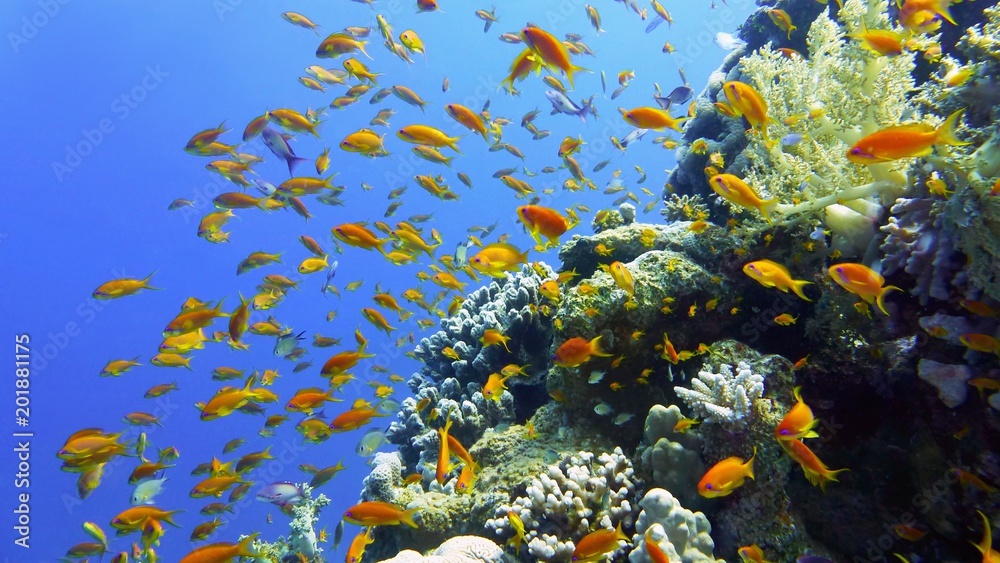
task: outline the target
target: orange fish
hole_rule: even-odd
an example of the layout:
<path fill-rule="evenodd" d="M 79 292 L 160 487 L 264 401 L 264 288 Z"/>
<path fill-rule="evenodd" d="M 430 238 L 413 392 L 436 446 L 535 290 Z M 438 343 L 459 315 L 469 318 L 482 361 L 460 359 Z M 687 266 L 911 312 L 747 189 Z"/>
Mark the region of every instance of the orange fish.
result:
<path fill-rule="evenodd" d="M 825 487 L 828 482 L 833 481 L 838 481 L 836 475 L 849 469 L 830 470 L 802 441 L 793 439 L 794 440 L 780 440 L 779 443 L 789 456 L 801 466 L 806 477 L 814 485 L 818 485 L 825 493 Z"/>
<path fill-rule="evenodd" d="M 183 312 L 174 318 L 166 327 L 163 332 L 163 337 L 177 336 L 189 333 L 208 326 L 216 317 L 226 317 L 230 315 L 221 311 L 223 300 L 220 300 L 214 309 L 201 308 Z"/>
<path fill-rule="evenodd" d="M 486 347 L 497 345 L 501 345 L 509 352 L 511 352 L 507 344 L 511 337 L 503 335 L 500 331 L 491 328 L 484 331 L 484 335 L 478 340 Z"/>
<path fill-rule="evenodd" d="M 797 439 L 814 438 L 820 436 L 814 429 L 819 422 L 813 415 L 811 408 L 801 398 L 801 386 L 796 386 L 793 391 L 796 402 L 775 429 L 775 436 L 779 441 Z"/>
<path fill-rule="evenodd" d="M 565 218 L 555 210 L 537 205 L 526 205 L 517 208 L 517 215 L 539 246 L 543 244 L 541 239 L 543 235 L 547 240 L 545 246 L 554 246 L 559 244 L 559 237 L 567 231 L 569 227 Z"/>
<path fill-rule="evenodd" d="M 763 552 L 761 548 L 755 544 L 752 545 L 740 547 L 737 552 L 741 559 L 745 563 L 769 563 L 765 561 Z"/>
<path fill-rule="evenodd" d="M 770 224 L 771 222 L 771 211 L 779 204 L 777 199 L 762 200 L 756 191 L 743 180 L 732 174 L 716 174 L 709 179 L 709 184 L 716 193 L 728 201 L 741 207 L 758 210 Z"/>
<path fill-rule="evenodd" d="M 604 558 L 606 554 L 619 548 L 619 541 L 629 542 L 630 538 L 624 534 L 621 528 L 621 521 L 614 530 L 602 529 L 587 534 L 576 543 L 572 558 L 573 563 L 584 563 L 598 561 Z"/>
<path fill-rule="evenodd" d="M 752 128 L 760 130 L 764 138 L 767 139 L 767 126 L 771 119 L 767 116 L 768 108 L 767 103 L 756 89 L 749 85 L 738 81 L 731 81 L 723 84 L 722 89 L 727 100 L 729 109 L 735 117 L 744 117 L 750 124 Z"/>
<path fill-rule="evenodd" d="M 153 273 L 148 276 L 140 280 L 124 278 L 112 280 L 105 283 L 98 287 L 93 293 L 93 297 L 100 299 L 112 299 L 134 294 L 143 289 L 157 290 L 158 288 L 147 285 Z"/>
<path fill-rule="evenodd" d="M 321 375 L 325 377 L 330 377 L 342 374 L 357 365 L 361 359 L 370 358 L 376 356 L 373 354 L 366 354 L 363 346 L 355 351 L 347 351 L 336 354 L 329 359 L 327 361 L 321 369 Z"/>
<path fill-rule="evenodd" d="M 620 109 L 623 119 L 630 124 L 636 127 L 656 130 L 671 129 L 680 132 L 682 131 L 680 125 L 690 119 L 686 117 L 678 118 L 673 118 L 669 111 L 656 107 L 645 107 L 637 107 L 630 110 Z"/>
<path fill-rule="evenodd" d="M 601 336 L 598 336 L 589 341 L 580 337 L 574 337 L 564 342 L 557 350 L 554 356 L 556 366 L 571 368 L 577 367 L 590 360 L 592 356 L 605 357 L 609 357 L 613 355 L 603 351 L 600 345 Z"/>
<path fill-rule="evenodd" d="M 915 123 L 895 126 L 880 130 L 863 138 L 847 151 L 847 159 L 856 164 L 874 164 L 893 161 L 905 158 L 931 155 L 933 145 L 951 145 L 958 146 L 971 144 L 956 138 L 955 131 L 964 112 L 964 108 L 953 112 L 940 127 L 936 128 L 924 123 Z"/>
<path fill-rule="evenodd" d="M 378 239 L 374 232 L 359 224 L 346 223 L 332 228 L 332 233 L 336 238 L 349 245 L 369 250 L 375 249 L 383 253 L 381 245 L 385 243 L 386 239 Z"/>
<path fill-rule="evenodd" d="M 349 523 L 368 527 L 372 526 L 405 524 L 413 528 L 419 528 L 412 518 L 420 508 L 405 510 L 390 503 L 375 501 L 368 501 L 352 506 L 345 511 L 343 519 Z"/>
<path fill-rule="evenodd" d="M 786 293 L 790 290 L 804 300 L 811 301 L 803 292 L 804 286 L 813 283 L 805 280 L 793 280 L 787 268 L 770 260 L 766 259 L 747 263 L 743 268 L 743 272 L 767 288 L 774 287 Z"/>
<path fill-rule="evenodd" d="M 222 542 L 212 543 L 196 548 L 180 559 L 180 563 L 213 563 L 217 561 L 231 561 L 237 557 L 260 557 L 261 555 L 253 550 L 253 542 L 257 540 L 257 532 L 244 538 L 238 543 Z"/>
<path fill-rule="evenodd" d="M 573 87 L 573 73 L 579 71 L 586 71 L 586 69 L 573 65 L 570 59 L 570 54 L 563 42 L 544 30 L 536 27 L 524 27 L 521 32 L 521 37 L 524 42 L 538 58 L 551 68 L 554 67 L 564 72 L 571 87 Z"/>
<path fill-rule="evenodd" d="M 889 315 L 884 306 L 884 295 L 891 290 L 903 291 L 895 286 L 884 286 L 884 279 L 880 274 L 861 264 L 853 263 L 841 263 L 829 267 L 828 272 L 835 282 L 844 288 L 860 297 L 866 302 L 870 304 L 874 302 L 884 314 Z"/>
<path fill-rule="evenodd" d="M 360 563 L 364 554 L 366 546 L 374 542 L 372 535 L 373 527 L 366 527 L 364 531 L 356 536 L 352 541 L 345 559 L 345 563 Z"/>
<path fill-rule="evenodd" d="M 436 479 L 439 484 L 443 484 L 449 467 L 450 461 L 449 432 L 454 419 L 449 416 L 443 429 L 438 428 L 439 440 L 439 456 L 436 469 Z"/>
<path fill-rule="evenodd" d="M 745 462 L 739 457 L 735 456 L 724 459 L 716 464 L 706 472 L 698 484 L 698 491 L 701 496 L 707 498 L 715 498 L 729 495 L 737 488 L 743 485 L 747 477 L 754 479 L 753 463 L 756 453 L 755 447 L 753 456 Z"/>
<path fill-rule="evenodd" d="M 497 402 L 500 401 L 503 391 L 507 389 L 504 382 L 511 376 L 502 376 L 497 373 L 492 373 L 483 387 L 482 392 L 484 398 L 491 399 Z"/>
<path fill-rule="evenodd" d="M 669 558 L 656 541 L 651 536 L 652 526 L 645 531 L 645 545 L 647 553 L 653 563 L 670 563 Z"/>
<path fill-rule="evenodd" d="M 486 126 L 481 116 L 470 109 L 460 104 L 448 104 L 444 107 L 449 116 L 462 125 L 469 129 L 482 135 L 483 139 L 488 141 L 488 135 Z"/>
<path fill-rule="evenodd" d="M 371 422 L 372 418 L 377 417 L 383 417 L 388 415 L 378 412 L 377 408 L 363 406 L 361 407 L 353 408 L 341 414 L 334 418 L 330 425 L 331 429 L 338 432 L 353 430 L 364 426 Z"/>
<path fill-rule="evenodd" d="M 968 348 L 975 351 L 987 353 L 992 353 L 1000 355 L 1000 340 L 990 335 L 978 333 L 967 333 L 959 336 L 959 341 Z"/>

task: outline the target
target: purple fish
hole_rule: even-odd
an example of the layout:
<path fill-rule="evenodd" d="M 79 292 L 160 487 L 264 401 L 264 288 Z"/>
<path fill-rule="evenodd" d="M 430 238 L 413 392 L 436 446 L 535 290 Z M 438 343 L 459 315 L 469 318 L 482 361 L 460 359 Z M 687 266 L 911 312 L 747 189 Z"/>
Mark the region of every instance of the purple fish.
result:
<path fill-rule="evenodd" d="M 256 496 L 257 500 L 274 504 L 280 506 L 297 503 L 303 500 L 303 491 L 298 485 L 288 482 L 276 482 L 261 489 Z"/>
<path fill-rule="evenodd" d="M 824 557 L 819 556 L 807 555 L 803 555 L 796 558 L 796 563 L 832 563 L 832 560 Z"/>
<path fill-rule="evenodd" d="M 276 130 L 265 126 L 261 133 L 261 137 L 264 143 L 271 151 L 276 156 L 286 161 L 291 176 L 294 176 L 293 167 L 302 162 L 306 162 L 307 159 L 297 157 L 284 136 Z"/>

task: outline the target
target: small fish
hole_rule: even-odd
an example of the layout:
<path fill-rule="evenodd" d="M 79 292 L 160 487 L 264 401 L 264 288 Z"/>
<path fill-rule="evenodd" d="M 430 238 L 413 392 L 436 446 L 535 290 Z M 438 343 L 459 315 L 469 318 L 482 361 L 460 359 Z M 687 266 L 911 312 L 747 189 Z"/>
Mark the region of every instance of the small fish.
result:
<path fill-rule="evenodd" d="M 298 503 L 303 499 L 303 493 L 300 487 L 290 482 L 276 482 L 261 489 L 256 496 L 257 500 L 281 506 Z"/>
<path fill-rule="evenodd" d="M 634 414 L 630 413 L 620 413 L 613 419 L 613 423 L 618 426 L 624 425 L 634 418 Z"/>
<path fill-rule="evenodd" d="M 605 352 L 600 345 L 601 336 L 598 336 L 589 341 L 580 337 L 571 338 L 560 345 L 555 354 L 554 361 L 555 365 L 562 367 L 572 368 L 577 367 L 590 360 L 592 356 L 605 357 L 609 357 L 613 355 Z"/>
<path fill-rule="evenodd" d="M 614 412 L 614 410 L 612 406 L 605 402 L 599 402 L 594 408 L 594 412 L 599 415 L 604 416 L 608 416 Z"/>
<path fill-rule="evenodd" d="M 884 295 L 891 290 L 902 291 L 900 287 L 884 285 L 885 280 L 880 274 L 861 264 L 853 263 L 841 263 L 829 267 L 828 272 L 831 278 L 839 285 L 862 298 L 868 304 L 875 303 L 885 315 L 889 315 L 884 305 Z"/>
<path fill-rule="evenodd" d="M 373 429 L 365 433 L 359 441 L 356 448 L 357 455 L 364 457 L 372 457 L 380 447 L 386 443 L 385 430 Z"/>
<path fill-rule="evenodd" d="M 305 331 L 300 332 L 298 335 L 293 335 L 291 331 L 278 337 L 274 349 L 274 356 L 285 356 L 291 352 L 296 347 L 300 341 L 304 340 L 303 335 Z"/>
<path fill-rule="evenodd" d="M 153 505 L 155 496 L 163 490 L 163 485 L 168 478 L 163 478 L 159 479 L 152 479 L 144 481 L 138 484 L 134 490 L 131 497 L 131 503 L 133 506 L 144 505 Z"/>
<path fill-rule="evenodd" d="M 753 468 L 753 463 L 756 453 L 756 448 L 754 448 L 754 455 L 745 462 L 739 457 L 733 456 L 720 461 L 707 471 L 698 484 L 698 491 L 701 496 L 707 498 L 715 498 L 729 495 L 737 488 L 743 485 L 747 477 L 754 479 Z"/>

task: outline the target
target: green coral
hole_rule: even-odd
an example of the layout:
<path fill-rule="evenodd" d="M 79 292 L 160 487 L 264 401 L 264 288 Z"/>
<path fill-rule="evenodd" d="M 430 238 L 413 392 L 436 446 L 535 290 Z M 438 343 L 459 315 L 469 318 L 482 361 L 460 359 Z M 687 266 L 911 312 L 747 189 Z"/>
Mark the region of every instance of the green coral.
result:
<path fill-rule="evenodd" d="M 855 165 L 846 159 L 847 149 L 863 137 L 880 129 L 900 122 L 901 117 L 916 112 L 906 95 L 914 89 L 913 72 L 915 53 L 905 53 L 892 57 L 881 56 L 864 48 L 859 41 L 847 36 L 867 29 L 891 29 L 885 0 L 847 0 L 838 15 L 841 26 L 824 12 L 812 24 L 807 37 L 809 57 L 788 57 L 766 45 L 740 63 L 746 82 L 757 88 L 768 105 L 769 138 L 751 134 L 747 151 L 751 164 L 744 179 L 765 198 L 778 198 L 778 211 L 789 220 L 798 214 L 818 212 L 835 204 L 868 199 L 883 194 L 898 196 L 907 188 L 906 160 L 868 166 Z M 783 149 L 775 140 L 791 133 L 801 134 L 805 138 L 799 143 Z M 851 206 L 859 216 L 870 216 L 871 206 Z M 932 117 L 923 120 L 936 124 L 938 119 Z"/>

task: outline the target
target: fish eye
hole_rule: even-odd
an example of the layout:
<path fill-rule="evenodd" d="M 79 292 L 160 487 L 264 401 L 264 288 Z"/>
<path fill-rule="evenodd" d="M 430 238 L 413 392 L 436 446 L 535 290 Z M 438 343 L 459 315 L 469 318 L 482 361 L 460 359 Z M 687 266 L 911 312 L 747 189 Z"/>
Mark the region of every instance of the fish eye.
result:
<path fill-rule="evenodd" d="M 712 484 L 710 483 L 706 485 L 706 489 L 708 490 L 712 490 L 713 488 Z"/>

